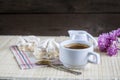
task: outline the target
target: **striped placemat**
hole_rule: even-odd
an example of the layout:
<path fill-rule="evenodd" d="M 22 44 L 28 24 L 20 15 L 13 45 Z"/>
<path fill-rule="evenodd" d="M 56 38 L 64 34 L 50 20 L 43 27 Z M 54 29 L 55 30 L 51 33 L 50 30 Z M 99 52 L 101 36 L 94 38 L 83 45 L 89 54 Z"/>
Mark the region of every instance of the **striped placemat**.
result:
<path fill-rule="evenodd" d="M 20 68 L 20 69 L 24 70 L 27 69 L 31 69 L 37 67 L 42 67 L 40 66 L 44 67 L 48 65 L 39 65 L 35 64 L 40 60 L 35 59 L 34 54 L 33 56 L 32 52 L 25 52 L 19 49 L 18 46 L 14 45 L 9 47 L 11 48 L 10 49 L 14 55 L 15 58 L 17 63 L 18 63 L 18 64 Z M 55 60 L 51 60 L 53 64 L 59 65 L 62 64 L 58 59 L 53 59 Z"/>
<path fill-rule="evenodd" d="M 19 50 L 17 46 L 15 45 L 13 46 L 10 47 L 10 48 L 14 55 L 16 60 L 17 61 L 19 66 L 20 66 L 21 69 L 30 69 L 34 67 L 35 67 L 35 58 L 34 61 L 32 57 L 31 59 L 28 54 L 27 54 L 23 51 Z"/>

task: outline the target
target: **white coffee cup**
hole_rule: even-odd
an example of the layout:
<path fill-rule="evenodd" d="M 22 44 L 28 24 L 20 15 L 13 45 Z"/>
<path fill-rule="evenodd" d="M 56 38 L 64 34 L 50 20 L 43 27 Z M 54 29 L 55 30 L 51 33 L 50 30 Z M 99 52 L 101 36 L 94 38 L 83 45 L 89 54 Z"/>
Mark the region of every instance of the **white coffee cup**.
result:
<path fill-rule="evenodd" d="M 90 43 L 86 41 L 72 40 L 67 40 L 62 42 L 61 41 L 59 50 L 60 54 L 59 52 L 59 58 L 61 62 L 62 62 L 65 67 L 70 68 L 76 68 L 74 69 L 79 68 L 77 69 L 81 68 L 83 68 L 87 65 L 86 64 L 90 62 L 95 64 L 99 64 L 100 62 L 100 55 L 95 52 L 94 53 L 94 48 L 93 44 Z M 77 43 L 84 44 L 90 46 L 88 48 L 80 49 L 74 49 L 66 48 L 65 45 L 72 44 L 73 43 Z M 95 59 L 96 60 L 91 60 L 88 58 L 92 55 Z"/>

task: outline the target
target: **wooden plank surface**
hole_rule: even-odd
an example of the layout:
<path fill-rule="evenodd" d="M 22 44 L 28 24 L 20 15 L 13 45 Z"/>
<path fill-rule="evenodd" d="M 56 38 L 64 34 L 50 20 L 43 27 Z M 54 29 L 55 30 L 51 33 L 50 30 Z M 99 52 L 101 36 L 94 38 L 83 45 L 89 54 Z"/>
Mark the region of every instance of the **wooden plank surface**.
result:
<path fill-rule="evenodd" d="M 4 0 L 0 0 L 0 13 L 116 13 L 116 12 L 120 13 L 120 1 L 118 0 L 6 0 L 8 1 Z"/>
<path fill-rule="evenodd" d="M 70 29 L 85 30 L 87 31 L 94 36 L 99 36 L 101 33 L 110 31 L 116 29 L 120 27 L 120 14 L 0 14 L 0 34 L 3 35 L 34 35 L 49 36 L 53 36 L 68 35 L 67 31 Z"/>

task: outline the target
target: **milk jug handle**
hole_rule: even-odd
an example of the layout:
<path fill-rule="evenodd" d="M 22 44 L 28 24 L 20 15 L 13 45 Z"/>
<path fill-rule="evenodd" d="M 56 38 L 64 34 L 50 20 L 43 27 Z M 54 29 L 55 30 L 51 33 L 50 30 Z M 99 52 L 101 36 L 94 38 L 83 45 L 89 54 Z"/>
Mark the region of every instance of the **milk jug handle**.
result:
<path fill-rule="evenodd" d="M 86 33 L 90 39 L 91 38 L 93 40 L 93 44 L 95 48 L 98 44 L 96 39 L 90 34 L 86 32 Z"/>

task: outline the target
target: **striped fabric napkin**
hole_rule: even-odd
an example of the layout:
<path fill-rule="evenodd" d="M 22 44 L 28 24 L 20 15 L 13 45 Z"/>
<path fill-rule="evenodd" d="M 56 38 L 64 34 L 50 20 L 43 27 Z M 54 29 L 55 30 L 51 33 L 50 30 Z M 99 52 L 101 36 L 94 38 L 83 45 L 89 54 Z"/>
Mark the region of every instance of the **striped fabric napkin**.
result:
<path fill-rule="evenodd" d="M 18 64 L 22 70 L 25 69 L 30 69 L 36 66 L 35 63 L 36 61 L 32 55 L 28 54 L 25 53 L 27 52 L 20 51 L 18 47 L 15 45 L 16 46 L 11 46 L 10 49 L 13 53 L 18 63 Z"/>
<path fill-rule="evenodd" d="M 10 46 L 10 49 L 14 55 L 16 60 L 18 64 L 22 70 L 26 69 L 30 69 L 36 67 L 44 67 L 47 65 L 37 65 L 34 63 L 36 63 L 39 61 L 35 59 L 34 55 L 30 52 L 26 52 L 19 50 L 20 49 L 16 46 L 18 45 L 12 45 L 14 46 Z M 55 59 L 51 61 L 53 64 L 59 65 L 63 64 L 58 60 L 60 59 Z"/>

